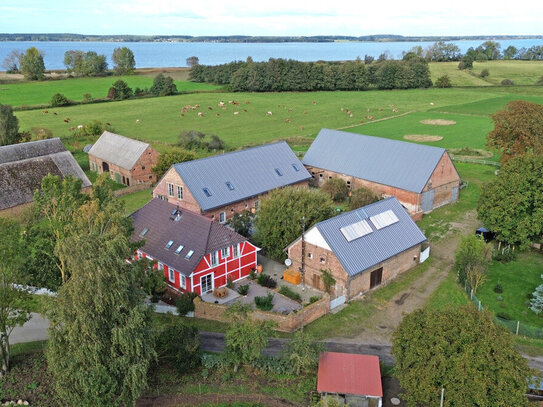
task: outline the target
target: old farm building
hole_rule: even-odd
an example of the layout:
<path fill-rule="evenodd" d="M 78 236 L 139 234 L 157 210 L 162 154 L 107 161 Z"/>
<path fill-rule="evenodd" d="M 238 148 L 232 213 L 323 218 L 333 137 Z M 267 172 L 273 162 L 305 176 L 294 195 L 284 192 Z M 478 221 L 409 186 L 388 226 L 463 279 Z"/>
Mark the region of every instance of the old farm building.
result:
<path fill-rule="evenodd" d="M 232 217 L 234 213 L 257 208 L 262 195 L 276 188 L 288 186 L 298 186 L 307 187 L 310 175 L 285 141 L 201 159 L 175 164 L 165 174 L 153 191 L 153 196 L 204 215 L 223 223 Z"/>
<path fill-rule="evenodd" d="M 90 169 L 99 173 L 109 172 L 112 179 L 119 183 L 129 186 L 144 183 L 152 183 L 156 181 L 156 177 L 152 171 L 152 167 L 156 165 L 158 158 L 158 153 L 149 144 L 106 131 L 104 132 L 88 152 L 89 158 Z"/>
<path fill-rule="evenodd" d="M 418 144 L 327 129 L 322 129 L 302 160 L 312 177 L 314 185 L 322 185 L 327 179 L 342 178 L 352 190 L 362 186 L 368 188 L 378 195 L 383 197 L 394 196 L 413 214 L 421 214 L 443 205 L 457 200 L 460 178 L 449 155 L 445 149 Z"/>
<path fill-rule="evenodd" d="M 66 150 L 59 138 L 43 140 L 4 146 L 0 147 L 0 215 L 7 214 L 16 214 L 33 201 L 33 193 L 41 188 L 42 178 L 49 174 L 57 176 L 62 178 L 69 175 L 82 180 L 82 189 L 90 188 L 91 183 L 70 152 Z"/>
<path fill-rule="evenodd" d="M 134 230 L 132 237 L 133 241 L 145 239 L 145 245 L 138 250 L 137 257 L 144 257 L 157 261 L 157 268 L 163 271 L 169 286 L 181 291 L 187 291 L 202 294 L 225 285 L 229 279 L 235 281 L 249 275 L 250 270 L 257 267 L 257 247 L 251 244 L 247 239 L 228 228 L 201 215 L 178 207 L 160 199 L 154 199 L 132 214 Z"/>
<path fill-rule="evenodd" d="M 316 224 L 305 233 L 305 283 L 322 291 L 324 287 L 321 270 L 328 270 L 336 281 L 332 294 L 338 297 L 344 296 L 348 300 L 394 278 L 399 274 L 417 265 L 421 258 L 421 250 L 426 238 L 406 211 L 394 196 L 363 207 L 334 217 Z M 288 256 L 296 271 L 301 267 L 302 249 L 301 236 L 287 247 Z"/>

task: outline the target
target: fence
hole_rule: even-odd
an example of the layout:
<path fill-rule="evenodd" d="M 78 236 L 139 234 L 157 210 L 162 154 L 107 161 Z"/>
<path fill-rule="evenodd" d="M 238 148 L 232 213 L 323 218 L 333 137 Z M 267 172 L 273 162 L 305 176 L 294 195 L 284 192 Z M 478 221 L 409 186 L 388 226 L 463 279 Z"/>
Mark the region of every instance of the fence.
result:
<path fill-rule="evenodd" d="M 543 328 L 537 327 L 530 325 L 522 323 L 519 321 L 511 320 L 494 315 L 494 320 L 500 325 L 504 327 L 514 334 L 537 339 L 543 339 Z M 484 305 L 475 295 L 467 283 L 466 283 L 464 288 L 469 298 L 473 301 L 475 305 L 478 309 L 480 311 L 484 309 Z"/>
<path fill-rule="evenodd" d="M 472 158 L 457 156 L 453 156 L 452 159 L 453 161 L 458 162 L 471 163 L 501 167 L 501 164 L 497 162 L 481 159 Z"/>

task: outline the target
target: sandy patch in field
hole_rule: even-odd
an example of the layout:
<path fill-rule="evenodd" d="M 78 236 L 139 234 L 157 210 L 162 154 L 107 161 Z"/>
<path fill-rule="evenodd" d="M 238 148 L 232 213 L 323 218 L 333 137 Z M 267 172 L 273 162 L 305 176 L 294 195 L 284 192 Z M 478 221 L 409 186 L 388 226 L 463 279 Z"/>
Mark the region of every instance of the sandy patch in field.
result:
<path fill-rule="evenodd" d="M 456 124 L 456 121 L 452 120 L 436 119 L 427 119 L 419 121 L 423 124 L 434 125 L 438 125 L 443 126 L 452 125 Z"/>
<path fill-rule="evenodd" d="M 404 135 L 403 138 L 407 140 L 413 141 L 424 142 L 436 142 L 442 140 L 443 138 L 442 136 L 432 135 L 419 135 L 416 134 L 412 135 Z"/>

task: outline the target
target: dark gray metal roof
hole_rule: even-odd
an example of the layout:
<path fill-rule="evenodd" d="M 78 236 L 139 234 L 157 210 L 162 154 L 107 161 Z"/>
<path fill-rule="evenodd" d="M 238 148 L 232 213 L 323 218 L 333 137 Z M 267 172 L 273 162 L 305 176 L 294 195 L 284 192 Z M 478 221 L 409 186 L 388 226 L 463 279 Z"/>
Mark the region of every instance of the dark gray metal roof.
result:
<path fill-rule="evenodd" d="M 315 224 L 319 231 L 350 276 L 354 276 L 396 255 L 425 241 L 427 239 L 406 211 L 394 196 L 355 210 Z M 365 220 L 371 228 L 372 232 L 349 242 L 342 233 L 340 229 L 361 221 Z M 399 218 L 397 222 L 384 227 L 378 230 L 369 218 L 389 210 L 390 210 Z"/>
<path fill-rule="evenodd" d="M 442 148 L 346 132 L 327 129 L 322 129 L 301 161 L 306 165 L 341 173 L 370 181 L 419 193 L 423 190 L 435 168 L 446 150 Z"/>
<path fill-rule="evenodd" d="M 104 132 L 88 152 L 88 154 L 99 158 L 104 161 L 115 164 L 124 169 L 131 170 L 134 165 L 140 157 L 149 146 L 150 145 L 141 141 L 132 139 L 113 133 L 104 130 Z"/>
<path fill-rule="evenodd" d="M 53 138 L 51 139 L 41 140 L 23 143 L 4 146 L 0 147 L 0 164 L 28 159 L 36 157 L 44 156 L 65 151 L 66 149 L 59 138 Z"/>
<path fill-rule="evenodd" d="M 132 242 L 145 239 L 145 245 L 140 249 L 155 259 L 180 272 L 188 277 L 206 254 L 246 241 L 247 239 L 228 228 L 208 218 L 185 209 L 181 209 L 181 218 L 177 221 L 171 219 L 173 211 L 176 210 L 176 206 L 160 199 L 154 199 L 132 214 L 134 231 L 131 238 Z M 190 259 L 185 259 L 186 254 L 191 250 L 195 251 Z M 149 229 L 143 238 L 140 234 L 145 228 Z M 173 239 L 171 247 L 166 250 L 166 244 Z M 183 248 L 177 255 L 176 250 L 182 244 Z"/>
<path fill-rule="evenodd" d="M 271 190 L 310 179 L 311 176 L 290 148 L 285 141 L 191 161 L 175 164 L 174 167 L 204 211 L 222 206 L 264 193 Z M 208 191 L 207 195 L 204 189 Z"/>

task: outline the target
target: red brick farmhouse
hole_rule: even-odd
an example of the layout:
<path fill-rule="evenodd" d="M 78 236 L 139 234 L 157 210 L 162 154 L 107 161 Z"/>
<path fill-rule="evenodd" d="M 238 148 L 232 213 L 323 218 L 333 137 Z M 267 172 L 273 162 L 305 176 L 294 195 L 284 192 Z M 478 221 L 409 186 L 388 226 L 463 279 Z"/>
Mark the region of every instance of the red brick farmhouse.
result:
<path fill-rule="evenodd" d="M 153 196 L 198 213 L 223 223 L 239 212 L 256 209 L 262 196 L 273 189 L 288 186 L 307 187 L 310 175 L 285 141 L 201 159 L 175 164 L 165 174 L 153 191 Z"/>
<path fill-rule="evenodd" d="M 169 286 L 180 291 L 194 292 L 200 295 L 225 285 L 228 280 L 236 281 L 249 275 L 250 270 L 257 267 L 257 253 L 260 249 L 253 245 L 245 238 L 225 226 L 213 221 L 208 218 L 185 209 L 181 209 L 163 200 L 154 199 L 132 214 L 134 230 L 132 241 L 145 239 L 145 245 L 138 250 L 135 258 L 144 257 L 156 261 L 158 270 L 163 270 Z"/>
<path fill-rule="evenodd" d="M 159 155 L 149 144 L 106 131 L 104 132 L 88 152 L 89 156 L 90 169 L 98 173 L 109 172 L 111 179 L 128 186 L 144 183 L 154 183 L 157 179 L 152 171 L 152 167 L 156 165 Z"/>
<path fill-rule="evenodd" d="M 368 188 L 378 195 L 384 197 L 395 196 L 409 212 L 417 217 L 438 207 L 457 200 L 460 178 L 446 149 L 419 144 L 326 129 L 322 129 L 302 160 L 304 164 L 313 177 L 313 184 L 320 186 L 327 180 L 333 178 L 345 179 L 351 190 L 362 186 Z"/>

